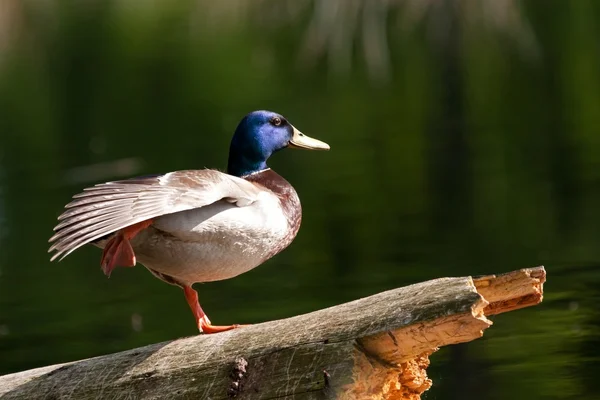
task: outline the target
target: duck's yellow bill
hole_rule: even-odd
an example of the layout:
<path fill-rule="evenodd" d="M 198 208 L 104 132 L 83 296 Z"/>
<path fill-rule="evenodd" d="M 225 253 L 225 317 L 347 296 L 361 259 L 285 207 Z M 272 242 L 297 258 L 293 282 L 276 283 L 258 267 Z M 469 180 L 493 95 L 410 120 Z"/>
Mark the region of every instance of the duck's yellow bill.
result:
<path fill-rule="evenodd" d="M 306 149 L 317 150 L 329 150 L 330 146 L 326 143 L 313 138 L 308 137 L 292 126 L 293 130 L 293 134 L 292 138 L 289 143 L 290 147 Z"/>

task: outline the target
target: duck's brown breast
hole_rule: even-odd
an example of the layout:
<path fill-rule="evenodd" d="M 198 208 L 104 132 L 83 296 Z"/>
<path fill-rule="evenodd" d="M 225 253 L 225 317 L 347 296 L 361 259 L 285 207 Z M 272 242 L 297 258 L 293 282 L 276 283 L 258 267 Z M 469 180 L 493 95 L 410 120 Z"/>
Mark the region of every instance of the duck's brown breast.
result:
<path fill-rule="evenodd" d="M 265 260 L 274 256 L 291 244 L 298 232 L 301 224 L 302 216 L 302 210 L 300 200 L 293 186 L 285 179 L 271 169 L 269 169 L 244 177 L 248 181 L 261 185 L 275 194 L 278 198 L 284 215 L 287 220 L 289 228 L 285 236 L 267 257 Z"/>

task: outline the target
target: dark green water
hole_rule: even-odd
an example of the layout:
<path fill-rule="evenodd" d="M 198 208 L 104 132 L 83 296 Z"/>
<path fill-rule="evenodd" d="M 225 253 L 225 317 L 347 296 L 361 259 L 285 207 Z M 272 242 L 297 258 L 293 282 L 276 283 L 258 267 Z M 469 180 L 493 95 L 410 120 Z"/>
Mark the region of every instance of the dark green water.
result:
<path fill-rule="evenodd" d="M 257 269 L 232 280 L 197 286 L 203 306 L 215 324 L 258 322 L 295 315 L 427 279 L 501 272 L 544 264 L 549 276 L 541 306 L 494 317 L 494 324 L 479 341 L 443 349 L 434 355 L 429 373 L 435 382 L 426 399 L 600 399 L 600 311 L 600 49 L 598 45 L 600 3 L 583 1 L 512 2 L 506 18 L 479 5 L 454 8 L 449 0 L 418 18 L 400 10 L 359 8 L 356 21 L 340 10 L 334 24 L 314 25 L 320 4 L 263 2 L 237 15 L 229 8 L 184 1 L 176 7 L 157 1 L 154 6 L 123 6 L 123 2 L 60 2 L 46 9 L 25 1 L 0 62 L 0 374 L 118 351 L 196 333 L 194 323 L 180 290 L 154 279 L 144 268 L 119 269 L 107 280 L 99 268 L 100 250 L 86 247 L 59 263 L 50 263 L 46 248 L 56 218 L 71 195 L 96 182 L 142 174 L 203 167 L 225 168 L 230 136 L 242 115 L 254 109 L 271 109 L 287 116 L 301 130 L 332 145 L 329 154 L 287 150 L 272 157 L 271 166 L 295 185 L 304 207 L 303 227 L 291 247 Z M 381 57 L 378 37 L 369 15 L 377 17 L 389 50 Z"/>

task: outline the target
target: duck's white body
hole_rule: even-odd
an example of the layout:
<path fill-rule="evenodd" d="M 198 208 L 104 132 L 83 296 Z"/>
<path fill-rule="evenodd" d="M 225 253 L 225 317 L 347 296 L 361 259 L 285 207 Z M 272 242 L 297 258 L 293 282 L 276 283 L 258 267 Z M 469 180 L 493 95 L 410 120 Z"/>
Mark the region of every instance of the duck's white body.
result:
<path fill-rule="evenodd" d="M 208 206 L 158 217 L 149 228 L 142 231 L 131 242 L 138 261 L 152 271 L 186 285 L 190 285 L 196 282 L 207 282 L 231 278 L 256 267 L 272 256 L 274 250 L 280 248 L 281 243 L 287 242 L 287 238 L 292 227 L 282 210 L 279 197 L 265 191 L 259 194 L 255 202 L 245 207 L 238 207 L 225 201 L 219 201 Z"/>
<path fill-rule="evenodd" d="M 104 249 L 119 229 L 147 221 L 148 225 L 130 240 L 135 258 L 158 277 L 168 282 L 182 286 L 190 286 L 194 283 L 228 279 L 256 267 L 288 246 L 295 237 L 300 225 L 301 209 L 299 198 L 291 185 L 276 173 L 269 169 L 241 179 L 213 170 L 181 171 L 161 176 L 99 185 L 80 195 L 68 206 L 54 238 L 58 256 L 67 254 L 84 244 L 91 242 Z"/>

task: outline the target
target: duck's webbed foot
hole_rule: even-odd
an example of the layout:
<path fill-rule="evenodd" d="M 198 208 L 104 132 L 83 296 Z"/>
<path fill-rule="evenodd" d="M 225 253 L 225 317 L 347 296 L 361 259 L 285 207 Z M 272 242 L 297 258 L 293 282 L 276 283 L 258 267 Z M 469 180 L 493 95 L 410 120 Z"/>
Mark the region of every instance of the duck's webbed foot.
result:
<path fill-rule="evenodd" d="M 136 257 L 129 241 L 141 231 L 151 225 L 152 220 L 147 220 L 127 227 L 117 232 L 106 244 L 104 248 L 101 260 L 101 267 L 106 276 L 110 277 L 112 270 L 118 266 L 127 267 L 135 266 L 136 262 Z"/>
<path fill-rule="evenodd" d="M 217 333 L 226 331 L 241 327 L 242 325 L 237 325 L 239 324 L 224 326 L 212 325 L 209 319 L 202 309 L 199 303 L 198 299 L 198 295 L 196 291 L 190 286 L 182 286 L 187 301 L 195 317 L 199 331 L 206 334 Z"/>

